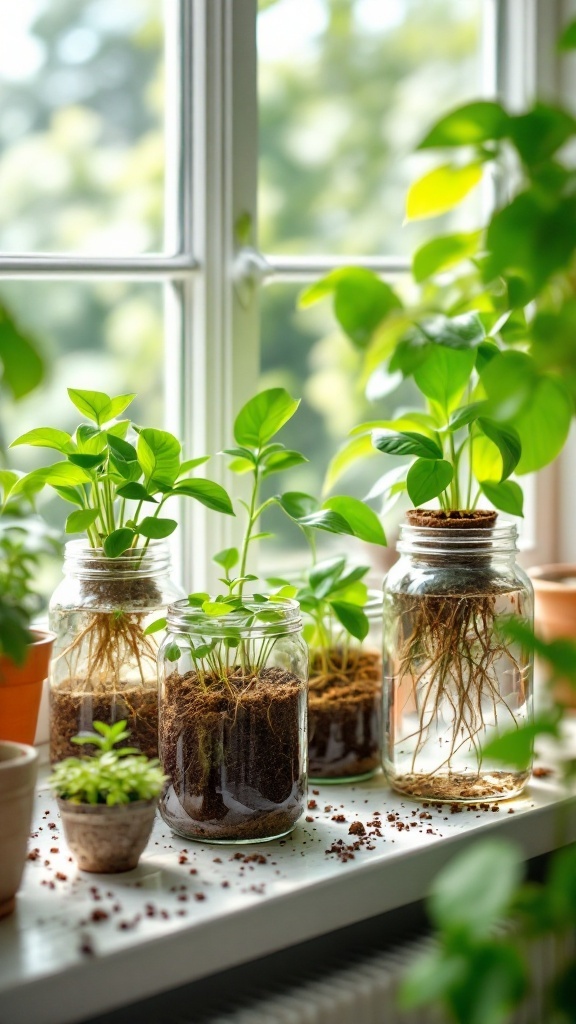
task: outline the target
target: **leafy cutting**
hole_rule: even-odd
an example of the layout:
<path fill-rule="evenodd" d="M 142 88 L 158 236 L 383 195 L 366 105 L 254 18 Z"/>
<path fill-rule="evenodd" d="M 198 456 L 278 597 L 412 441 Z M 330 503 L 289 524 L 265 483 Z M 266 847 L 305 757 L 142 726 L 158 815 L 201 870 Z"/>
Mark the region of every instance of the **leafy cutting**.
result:
<path fill-rule="evenodd" d="M 102 549 L 107 557 L 114 558 L 135 547 L 146 549 L 151 539 L 162 539 L 171 535 L 177 527 L 176 520 L 160 515 L 170 497 L 193 498 L 209 508 L 228 515 L 234 515 L 229 496 L 219 483 L 189 475 L 209 457 L 183 460 L 180 442 L 168 431 L 137 426 L 128 419 L 119 419 L 134 399 L 133 393 L 111 398 L 104 393 L 70 388 L 68 393 L 73 404 L 91 422 L 80 424 L 73 435 L 50 427 L 36 428 L 18 437 L 11 446 L 27 445 L 52 449 L 65 456 L 64 460 L 36 470 L 14 481 L 10 492 L 13 496 L 50 485 L 61 498 L 77 507 L 66 519 L 66 533 L 85 533 L 91 548 Z"/>
<path fill-rule="evenodd" d="M 158 760 L 149 758 L 139 752 L 134 746 L 117 746 L 125 742 L 129 736 L 125 721 L 119 721 L 111 725 L 96 721 L 92 723 L 94 731 L 81 733 L 71 739 L 78 745 L 89 744 L 99 749 L 95 756 L 69 757 L 55 765 L 47 782 L 58 797 L 71 803 L 93 805 L 104 804 L 111 806 L 153 799 L 161 793 L 166 779 Z"/>

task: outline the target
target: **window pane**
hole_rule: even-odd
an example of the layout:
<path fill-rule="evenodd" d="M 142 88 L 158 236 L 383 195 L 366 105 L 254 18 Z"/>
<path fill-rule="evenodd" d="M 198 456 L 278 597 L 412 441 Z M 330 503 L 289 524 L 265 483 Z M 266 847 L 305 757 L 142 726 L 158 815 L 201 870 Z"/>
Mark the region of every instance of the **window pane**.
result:
<path fill-rule="evenodd" d="M 0 20 L 0 252 L 43 251 L 122 255 L 162 249 L 164 159 L 163 0 L 29 0 L 21 3 L 3 5 Z"/>
<path fill-rule="evenodd" d="M 37 338 L 47 364 L 46 379 L 40 387 L 19 402 L 8 402 L 3 395 L 0 416 L 1 441 L 7 445 L 22 433 L 36 427 L 47 426 L 73 431 L 83 418 L 68 399 L 66 387 L 104 391 L 111 396 L 135 392 L 138 396 L 127 414 L 142 425 L 163 427 L 163 374 L 162 286 L 107 282 L 95 284 L 48 282 L 4 282 L 0 289 L 0 303 L 6 305 L 18 322 Z M 60 461 L 63 457 L 56 451 L 35 447 L 18 446 L 8 453 L 11 467 L 25 471 Z M 51 525 L 61 531 L 66 515 L 74 510 L 46 489 L 39 497 L 39 506 Z M 54 582 L 53 576 L 44 586 L 47 593 Z"/>
<path fill-rule="evenodd" d="M 299 285 L 277 284 L 266 287 L 262 292 L 261 355 L 260 388 L 283 386 L 295 397 L 302 399 L 298 412 L 282 431 L 279 439 L 288 447 L 302 452 L 311 461 L 280 476 L 273 476 L 267 483 L 266 497 L 284 490 L 301 490 L 320 497 L 328 463 L 346 439 L 351 428 L 364 420 L 391 417 L 399 406 L 417 403 L 418 398 L 410 382 L 405 382 L 390 395 L 367 400 L 360 379 L 360 356 L 339 330 L 334 320 L 329 301 L 299 312 L 296 307 Z M 274 532 L 274 539 L 262 542 L 260 556 L 261 571 L 293 570 L 295 557 L 305 564 L 307 544 L 302 534 L 280 511 L 272 510 L 266 514 L 264 529 Z M 376 453 L 372 458 L 356 463 L 330 493 L 344 493 L 363 498 L 375 482 L 391 466 L 388 459 Z M 343 548 L 343 539 L 318 533 L 319 552 Z M 384 521 L 386 530 L 392 531 L 404 512 L 397 505 Z M 350 552 L 357 548 L 358 558 L 367 556 L 352 538 L 345 538 L 344 547 Z M 378 501 L 372 506 L 379 510 Z"/>
<path fill-rule="evenodd" d="M 274 0 L 263 5 L 259 15 L 259 83 L 261 110 L 260 189 L 260 246 L 264 251 L 281 253 L 408 254 L 430 232 L 427 222 L 403 226 L 407 185 L 430 167 L 429 157 L 410 155 L 431 122 L 443 112 L 481 92 L 481 15 L 486 0 Z M 460 213 L 443 218 L 447 229 L 476 223 L 478 197 L 468 200 Z"/>

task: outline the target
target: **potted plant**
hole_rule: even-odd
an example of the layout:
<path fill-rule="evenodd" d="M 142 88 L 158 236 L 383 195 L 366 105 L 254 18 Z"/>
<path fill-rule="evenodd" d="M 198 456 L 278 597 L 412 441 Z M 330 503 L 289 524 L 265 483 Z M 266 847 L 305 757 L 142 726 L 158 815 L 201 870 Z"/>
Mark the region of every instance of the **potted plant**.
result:
<path fill-rule="evenodd" d="M 48 781 L 56 796 L 66 840 L 81 869 L 88 872 L 117 873 L 131 870 L 136 867 L 140 856 L 149 839 L 159 798 L 165 779 L 157 759 L 150 759 L 131 746 L 118 746 L 127 740 L 129 733 L 123 720 L 110 725 L 95 720 L 93 732 L 80 734 L 72 739 L 75 744 L 87 744 L 98 751 L 95 755 L 67 758 L 54 766 Z"/>
<path fill-rule="evenodd" d="M 221 567 L 223 592 L 215 597 L 205 593 L 195 594 L 169 608 L 166 636 L 160 651 L 160 758 L 170 780 L 160 804 L 160 813 L 175 832 L 188 838 L 214 842 L 248 842 L 275 838 L 291 831 L 303 812 L 306 784 L 306 715 L 308 662 L 295 586 L 286 585 L 273 595 L 262 594 L 257 577 L 248 571 L 250 546 L 261 534 L 258 526 L 264 509 L 277 503 L 303 526 L 352 535 L 364 534 L 364 526 L 329 508 L 312 511 L 294 503 L 294 493 L 260 500 L 260 481 L 306 460 L 302 454 L 287 449 L 274 438 L 300 405 L 284 389 L 276 388 L 258 393 L 240 411 L 234 424 L 235 447 L 225 450 L 232 457 L 231 470 L 251 475 L 250 501 L 243 503 L 247 522 L 241 547 L 217 552 L 214 561 Z M 149 629 L 165 627 L 162 619 Z M 245 592 L 247 585 L 254 591 L 249 597 Z"/>
<path fill-rule="evenodd" d="M 33 744 L 35 736 L 43 684 L 47 677 L 54 636 L 51 632 L 30 628 L 31 620 L 41 611 L 41 599 L 35 588 L 35 581 L 40 564 L 45 557 L 56 552 L 58 547 L 52 534 L 37 517 L 26 515 L 22 501 L 9 500 L 10 491 L 19 478 L 17 474 L 9 470 L 0 470 L 0 486 L 4 493 L 3 511 L 0 515 L 0 738 L 24 744 Z"/>
<path fill-rule="evenodd" d="M 15 897 L 21 881 L 26 858 L 26 852 L 32 817 L 38 760 L 38 753 L 33 747 L 25 744 L 0 740 L 0 820 L 2 824 L 0 831 L 0 918 L 7 916 L 15 909 Z"/>
<path fill-rule="evenodd" d="M 110 397 L 100 392 L 69 389 L 70 400 L 89 422 L 80 424 L 73 435 L 49 427 L 32 430 L 12 442 L 55 449 L 64 459 L 28 474 L 14 484 L 12 493 L 48 486 L 76 508 L 66 519 L 67 534 L 85 533 L 85 540 L 67 543 L 63 579 L 50 602 L 50 624 L 57 636 L 50 680 L 50 756 L 54 762 L 73 752 L 72 739 L 77 732 L 89 729 L 95 719 L 109 724 L 126 719 L 135 743 L 150 757 L 157 753 L 157 684 L 156 669 L 157 639 L 145 634 L 146 625 L 183 592 L 170 580 L 170 560 L 166 540 L 178 526 L 176 520 L 162 515 L 167 499 L 189 497 L 225 514 L 234 514 L 227 494 L 219 484 L 189 475 L 207 458 L 183 460 L 180 442 L 167 431 L 139 427 L 126 418 L 118 419 L 130 405 L 134 395 Z"/>

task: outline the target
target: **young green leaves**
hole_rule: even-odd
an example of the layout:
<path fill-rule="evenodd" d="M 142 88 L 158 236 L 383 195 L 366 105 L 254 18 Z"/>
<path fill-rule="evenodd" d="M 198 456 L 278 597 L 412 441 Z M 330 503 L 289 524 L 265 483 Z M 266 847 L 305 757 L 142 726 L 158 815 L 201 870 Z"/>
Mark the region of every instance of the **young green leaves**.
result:
<path fill-rule="evenodd" d="M 150 540 L 168 538 L 177 527 L 177 521 L 159 514 L 170 497 L 191 497 L 213 510 L 230 515 L 234 515 L 229 496 L 220 485 L 209 480 L 190 477 L 190 473 L 208 459 L 204 458 L 183 461 L 180 441 L 167 431 L 138 427 L 127 419 L 117 420 L 130 404 L 135 395 L 123 395 L 112 398 L 101 392 L 69 389 L 70 400 L 92 423 L 78 426 L 74 435 L 47 427 L 32 430 L 16 439 L 12 446 L 25 444 L 53 449 L 65 456 L 65 460 L 35 471 L 20 479 L 13 486 L 12 493 L 25 493 L 26 489 L 50 486 L 64 499 L 78 508 L 66 518 L 66 533 L 86 533 L 90 546 L 102 549 L 108 558 L 118 557 L 131 548 L 147 545 Z"/>
<path fill-rule="evenodd" d="M 369 570 L 366 566 L 349 567 L 346 557 L 336 557 L 316 563 L 308 570 L 304 584 L 297 590 L 295 596 L 310 621 L 304 632 L 305 638 L 312 648 L 326 650 L 337 645 L 337 638 L 334 634 L 334 620 L 349 635 L 362 642 L 368 634 L 369 624 L 365 609 L 368 599 L 368 590 L 363 580 Z M 288 581 L 279 578 L 268 581 L 282 588 L 280 594 L 288 585 Z"/>

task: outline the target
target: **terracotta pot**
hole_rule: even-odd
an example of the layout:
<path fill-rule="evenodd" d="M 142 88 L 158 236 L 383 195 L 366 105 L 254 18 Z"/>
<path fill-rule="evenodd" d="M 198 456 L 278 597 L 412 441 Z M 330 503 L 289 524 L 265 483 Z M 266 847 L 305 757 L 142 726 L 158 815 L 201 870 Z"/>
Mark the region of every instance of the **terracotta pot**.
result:
<path fill-rule="evenodd" d="M 5 655 L 0 655 L 0 739 L 21 743 L 30 744 L 34 742 L 43 684 L 47 677 L 50 658 L 55 637 L 55 633 L 32 630 L 35 640 L 29 647 L 24 665 L 17 665 Z"/>
<path fill-rule="evenodd" d="M 58 804 L 67 843 L 81 870 L 99 873 L 121 873 L 135 868 L 150 836 L 158 803 L 158 798 L 116 806 L 77 804 L 58 798 Z"/>
<path fill-rule="evenodd" d="M 33 807 L 38 755 L 34 748 L 23 744 L 0 741 L 0 919 L 15 909 L 15 896 L 20 884 L 26 859 L 27 843 L 30 831 Z"/>
<path fill-rule="evenodd" d="M 564 638 L 576 641 L 576 564 L 556 563 L 529 568 L 528 572 L 533 584 L 535 596 L 535 623 L 537 632 L 547 641 Z M 576 708 L 576 689 L 567 681 L 559 680 L 554 691 L 557 699 L 568 707 Z"/>

